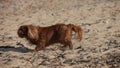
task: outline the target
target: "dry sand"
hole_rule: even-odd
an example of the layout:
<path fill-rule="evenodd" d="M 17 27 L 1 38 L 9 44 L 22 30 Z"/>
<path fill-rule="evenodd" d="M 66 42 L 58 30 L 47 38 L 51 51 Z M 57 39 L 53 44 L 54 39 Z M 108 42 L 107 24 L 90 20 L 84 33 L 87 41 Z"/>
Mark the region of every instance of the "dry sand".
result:
<path fill-rule="evenodd" d="M 0 0 L 0 68 L 120 68 L 120 0 Z M 77 41 L 74 36 L 72 40 L 74 47 L 73 51 L 68 49 L 64 50 L 60 48 L 60 44 L 55 44 L 48 47 L 44 50 L 40 51 L 36 53 L 31 53 L 30 50 L 35 48 L 35 46 L 31 44 L 27 41 L 24 39 L 19 38 L 17 35 L 17 30 L 19 26 L 26 24 L 31 24 L 43 26 L 47 26 L 52 25 L 57 23 L 66 23 L 64 24 L 72 23 L 81 26 L 83 30 L 83 38 L 81 42 Z"/>

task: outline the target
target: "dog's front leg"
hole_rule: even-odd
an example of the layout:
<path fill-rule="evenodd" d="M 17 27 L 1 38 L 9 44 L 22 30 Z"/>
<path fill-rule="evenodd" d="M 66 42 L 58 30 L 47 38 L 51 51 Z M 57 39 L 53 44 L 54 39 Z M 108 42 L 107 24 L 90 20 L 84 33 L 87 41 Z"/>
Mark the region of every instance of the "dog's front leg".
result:
<path fill-rule="evenodd" d="M 45 40 L 41 40 L 35 48 L 35 51 L 39 51 L 44 49 L 45 47 Z"/>

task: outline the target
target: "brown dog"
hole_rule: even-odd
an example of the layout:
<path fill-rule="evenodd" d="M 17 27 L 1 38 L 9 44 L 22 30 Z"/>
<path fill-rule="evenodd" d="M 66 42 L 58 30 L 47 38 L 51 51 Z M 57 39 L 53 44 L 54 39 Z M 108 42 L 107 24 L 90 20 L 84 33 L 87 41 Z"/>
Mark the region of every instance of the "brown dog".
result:
<path fill-rule="evenodd" d="M 38 51 L 44 49 L 45 47 L 55 43 L 60 43 L 64 45 L 63 47 L 68 47 L 68 45 L 70 49 L 73 49 L 73 46 L 71 41 L 71 37 L 72 31 L 76 32 L 78 35 L 78 37 L 81 41 L 82 37 L 82 29 L 78 26 L 76 26 L 72 24 L 64 25 L 66 24 L 56 24 L 51 26 L 45 27 L 36 26 L 30 25 L 26 25 L 20 26 L 20 29 L 19 27 L 17 34 L 18 32 L 18 36 L 22 38 L 26 38 L 28 40 L 32 43 L 36 45 L 37 45 L 35 49 L 35 51 Z"/>

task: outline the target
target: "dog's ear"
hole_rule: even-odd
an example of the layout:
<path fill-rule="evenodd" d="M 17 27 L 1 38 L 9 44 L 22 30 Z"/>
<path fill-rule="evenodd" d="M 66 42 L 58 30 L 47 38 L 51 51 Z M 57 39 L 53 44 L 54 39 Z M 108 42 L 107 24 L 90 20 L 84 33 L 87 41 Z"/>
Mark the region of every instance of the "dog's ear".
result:
<path fill-rule="evenodd" d="M 39 32 L 38 29 L 40 29 L 36 26 L 30 25 L 26 26 L 28 27 L 28 36 L 29 38 L 34 40 L 38 40 L 39 36 Z"/>
<path fill-rule="evenodd" d="M 25 25 L 21 26 L 20 25 L 20 29 L 19 27 L 17 34 L 18 32 L 19 37 L 21 37 L 22 38 L 27 36 L 28 31 L 28 27 Z"/>

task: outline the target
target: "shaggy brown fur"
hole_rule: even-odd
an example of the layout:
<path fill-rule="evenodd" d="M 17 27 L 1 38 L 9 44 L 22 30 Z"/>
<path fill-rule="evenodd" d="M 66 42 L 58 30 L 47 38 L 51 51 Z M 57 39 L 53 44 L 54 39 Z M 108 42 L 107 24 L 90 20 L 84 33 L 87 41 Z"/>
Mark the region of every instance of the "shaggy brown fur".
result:
<path fill-rule="evenodd" d="M 30 25 L 24 25 L 19 27 L 18 32 L 17 32 L 19 37 L 24 38 L 25 38 L 31 42 L 32 43 L 36 45 L 37 45 L 35 49 L 35 51 L 38 51 L 44 49 L 45 47 L 55 43 L 60 43 L 64 45 L 63 47 L 68 47 L 68 45 L 70 49 L 73 49 L 73 46 L 71 41 L 72 31 L 76 32 L 78 34 L 78 38 L 79 38 L 81 42 L 82 36 L 82 31 L 81 27 L 73 25 L 74 24 L 67 24 L 69 25 L 63 24 L 56 24 L 51 26 L 45 27 L 36 26 Z"/>

